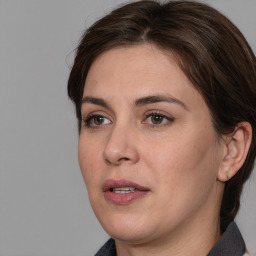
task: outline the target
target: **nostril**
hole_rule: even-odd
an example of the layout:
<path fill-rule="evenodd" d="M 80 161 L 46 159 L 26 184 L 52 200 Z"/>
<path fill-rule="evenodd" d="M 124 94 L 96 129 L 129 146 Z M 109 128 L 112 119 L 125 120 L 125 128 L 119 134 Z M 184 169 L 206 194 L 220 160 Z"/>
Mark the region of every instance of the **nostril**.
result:
<path fill-rule="evenodd" d="M 119 162 L 124 161 L 129 161 L 129 158 L 125 157 L 123 157 L 118 160 Z"/>
<path fill-rule="evenodd" d="M 125 162 L 131 160 L 127 157 L 122 157 L 118 159 L 117 163 Z"/>
<path fill-rule="evenodd" d="M 106 164 L 109 165 L 111 164 L 111 161 L 107 159 L 105 159 Z"/>
<path fill-rule="evenodd" d="M 116 161 L 112 161 L 106 158 L 105 159 L 105 163 L 108 165 L 115 164 L 113 165 L 118 165 L 122 163 L 123 162 L 130 161 L 130 159 L 126 157 L 121 157 L 123 158 L 120 158 Z"/>

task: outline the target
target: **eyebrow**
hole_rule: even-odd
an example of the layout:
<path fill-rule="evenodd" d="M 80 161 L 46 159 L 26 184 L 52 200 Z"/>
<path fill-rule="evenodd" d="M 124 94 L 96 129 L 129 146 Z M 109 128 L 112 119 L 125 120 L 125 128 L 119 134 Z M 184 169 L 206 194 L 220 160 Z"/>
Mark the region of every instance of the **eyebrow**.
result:
<path fill-rule="evenodd" d="M 110 108 L 110 106 L 106 101 L 101 98 L 89 97 L 84 97 L 81 102 L 81 105 L 85 103 L 89 103 L 101 106 L 105 108 Z"/>
<path fill-rule="evenodd" d="M 146 105 L 151 104 L 162 102 L 173 103 L 177 104 L 181 106 L 186 110 L 189 111 L 188 107 L 180 100 L 172 96 L 158 95 L 151 95 L 153 96 L 148 96 L 137 99 L 134 104 L 136 106 L 142 106 Z M 85 103 L 89 103 L 101 106 L 109 109 L 111 108 L 109 103 L 103 99 L 101 98 L 92 97 L 86 96 L 88 97 L 84 97 L 81 102 L 81 105 Z"/>
<path fill-rule="evenodd" d="M 135 106 L 141 106 L 149 104 L 157 103 L 162 102 L 173 103 L 177 104 L 181 106 L 186 110 L 189 111 L 188 107 L 180 100 L 172 96 L 158 95 L 152 95 L 154 96 L 149 96 L 140 98 L 135 101 Z"/>

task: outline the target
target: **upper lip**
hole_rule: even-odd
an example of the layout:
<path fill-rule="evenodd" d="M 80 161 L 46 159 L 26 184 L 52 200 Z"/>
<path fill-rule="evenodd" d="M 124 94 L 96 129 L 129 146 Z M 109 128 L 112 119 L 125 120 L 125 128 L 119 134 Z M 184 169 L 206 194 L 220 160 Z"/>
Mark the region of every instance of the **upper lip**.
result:
<path fill-rule="evenodd" d="M 110 190 L 114 188 L 121 188 L 128 187 L 132 187 L 138 190 L 143 191 L 149 191 L 149 188 L 145 187 L 142 186 L 134 182 L 127 180 L 123 179 L 119 180 L 109 179 L 105 181 L 103 185 L 103 192 L 109 191 Z"/>

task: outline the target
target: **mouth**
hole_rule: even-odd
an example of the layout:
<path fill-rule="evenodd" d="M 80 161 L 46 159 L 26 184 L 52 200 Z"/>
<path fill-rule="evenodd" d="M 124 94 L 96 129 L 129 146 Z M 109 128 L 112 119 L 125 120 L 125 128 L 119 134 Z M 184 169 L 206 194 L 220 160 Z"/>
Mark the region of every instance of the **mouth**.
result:
<path fill-rule="evenodd" d="M 110 179 L 105 182 L 103 186 L 103 191 L 105 199 L 110 202 L 115 204 L 119 204 L 122 205 L 131 203 L 131 202 L 144 196 L 149 192 L 150 192 L 150 189 L 142 186 L 131 181 L 125 180 L 114 180 Z"/>
<path fill-rule="evenodd" d="M 136 191 L 140 191 L 139 190 L 133 187 L 125 187 L 121 188 L 111 188 L 110 191 L 117 194 L 121 194 L 132 193 Z"/>

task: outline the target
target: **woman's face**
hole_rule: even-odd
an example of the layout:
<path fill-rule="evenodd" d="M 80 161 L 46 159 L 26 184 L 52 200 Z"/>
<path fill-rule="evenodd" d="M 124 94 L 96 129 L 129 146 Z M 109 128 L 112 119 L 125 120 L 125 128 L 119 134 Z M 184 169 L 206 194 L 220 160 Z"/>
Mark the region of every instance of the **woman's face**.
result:
<path fill-rule="evenodd" d="M 88 190 L 90 202 L 97 217 L 106 231 L 118 241 L 123 241 L 131 243 L 139 243 L 182 235 L 183 231 L 189 229 L 193 230 L 201 226 L 213 216 L 218 216 L 220 200 L 223 187 L 216 179 L 224 152 L 224 144 L 217 136 L 213 128 L 209 111 L 202 97 L 195 89 L 175 62 L 171 56 L 151 45 L 143 45 L 112 49 L 99 56 L 94 62 L 89 71 L 86 81 L 83 95 L 82 114 L 83 123 L 79 140 L 79 163 Z"/>

